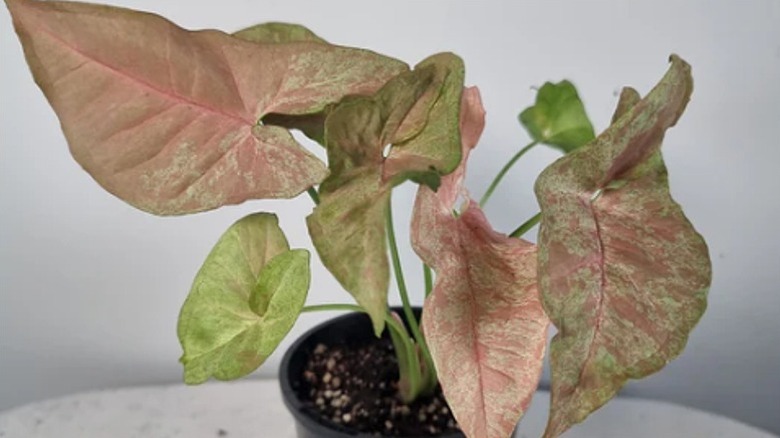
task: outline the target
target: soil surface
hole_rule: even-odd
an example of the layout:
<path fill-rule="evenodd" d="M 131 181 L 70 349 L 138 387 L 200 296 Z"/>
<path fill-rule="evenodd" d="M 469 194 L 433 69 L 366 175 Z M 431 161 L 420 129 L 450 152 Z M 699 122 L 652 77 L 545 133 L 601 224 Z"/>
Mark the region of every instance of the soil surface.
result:
<path fill-rule="evenodd" d="M 314 349 L 304 369 L 300 387 L 296 389 L 299 397 L 306 407 L 333 427 L 352 432 L 361 432 L 385 436 L 432 436 L 459 430 L 439 387 L 432 397 L 421 398 L 409 405 L 402 402 L 397 395 L 398 367 L 392 344 L 388 339 L 381 338 L 366 345 L 346 347 L 342 345 L 327 346 L 321 343 Z"/>

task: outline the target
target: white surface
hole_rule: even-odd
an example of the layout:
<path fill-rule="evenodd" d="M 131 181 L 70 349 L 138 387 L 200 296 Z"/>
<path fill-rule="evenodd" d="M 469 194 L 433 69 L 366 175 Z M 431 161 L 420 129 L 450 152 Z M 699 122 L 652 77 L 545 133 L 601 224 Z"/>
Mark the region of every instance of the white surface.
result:
<path fill-rule="evenodd" d="M 230 437 L 293 438 L 295 434 L 293 419 L 283 406 L 277 382 L 266 380 L 234 383 L 211 383 L 199 387 L 171 386 L 147 387 L 84 393 L 29 405 L 0 414 L 0 438 L 153 438 L 176 437 L 199 438 Z M 775 436 L 727 418 L 672 404 L 636 399 L 618 398 L 564 435 L 568 438 L 697 438 L 737 438 L 771 438 Z M 548 392 L 538 392 L 515 437 L 528 438 L 541 436 L 546 422 L 546 408 L 549 401 Z"/>
<path fill-rule="evenodd" d="M 685 354 L 661 373 L 627 388 L 629 394 L 672 400 L 727 414 L 780 433 L 780 343 L 770 341 L 779 331 L 780 285 L 780 202 L 778 196 L 780 146 L 780 0 L 713 1 L 706 0 L 492 1 L 350 1 L 236 0 L 206 1 L 110 0 L 114 4 L 159 12 L 188 28 L 214 27 L 231 30 L 271 19 L 304 23 L 332 42 L 369 47 L 413 63 L 436 51 L 451 50 L 464 57 L 467 67 L 467 82 L 481 87 L 488 114 L 487 130 L 470 164 L 469 186 L 478 197 L 500 166 L 527 140 L 515 117 L 533 98 L 531 87 L 547 80 L 572 79 L 578 86 L 598 129 L 604 129 L 616 101 L 615 92 L 628 83 L 645 93 L 666 69 L 666 57 L 674 51 L 692 63 L 697 87 L 686 114 L 667 137 L 665 151 L 673 193 L 710 244 L 715 272 L 708 312 L 692 336 Z M 246 213 L 259 209 L 277 211 L 294 247 L 310 247 L 303 219 L 312 206 L 306 196 L 292 202 L 258 202 L 191 217 L 159 219 L 131 209 L 99 188 L 70 158 L 56 119 L 28 72 L 6 11 L 0 11 L 0 376 L 0 409 L 83 389 L 180 381 L 179 348 L 175 335 L 176 317 L 196 271 L 223 229 Z M 535 175 L 558 154 L 539 147 L 521 161 L 495 195 L 486 213 L 498 230 L 509 231 L 537 210 L 531 190 Z M 316 264 L 310 302 L 349 301 L 333 280 Z M 410 190 L 396 195 L 399 239 L 406 239 L 401 213 L 411 204 Z M 406 249 L 408 284 L 422 285 L 420 270 Z M 296 328 L 290 339 L 327 315 L 307 315 Z M 273 376 L 280 357 L 277 353 L 259 373 Z"/>

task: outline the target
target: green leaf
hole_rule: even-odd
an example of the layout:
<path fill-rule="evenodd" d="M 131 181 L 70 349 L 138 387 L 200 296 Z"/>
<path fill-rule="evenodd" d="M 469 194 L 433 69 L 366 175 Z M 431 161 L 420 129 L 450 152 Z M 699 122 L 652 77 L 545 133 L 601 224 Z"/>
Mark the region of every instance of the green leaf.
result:
<path fill-rule="evenodd" d="M 310 282 L 309 253 L 305 250 L 290 250 L 275 215 L 264 213 L 248 215 L 234 224 L 224 233 L 212 250 L 195 278 L 191 291 L 182 308 L 178 326 L 178 336 L 184 351 L 181 361 L 184 366 L 184 381 L 189 384 L 199 384 L 211 377 L 221 380 L 235 379 L 251 373 L 271 354 L 292 327 L 304 305 Z"/>
<path fill-rule="evenodd" d="M 565 80 L 556 84 L 547 82 L 538 91 L 535 104 L 522 112 L 519 116 L 520 122 L 526 129 L 533 140 L 556 148 L 568 153 L 588 143 L 595 138 L 593 127 L 587 116 L 583 105 L 573 84 Z"/>
<path fill-rule="evenodd" d="M 260 43 L 281 43 L 304 42 L 314 42 L 328 44 L 326 41 L 304 26 L 296 24 L 277 22 L 269 22 L 252 26 L 233 33 L 233 36 L 245 40 Z"/>
<path fill-rule="evenodd" d="M 441 94 L 452 92 L 452 76 L 457 79 L 461 62 L 448 53 L 432 57 L 416 66 L 415 71 L 399 74 L 372 96 L 349 96 L 331 110 L 325 123 L 325 136 L 328 152 L 330 175 L 320 186 L 321 202 L 307 220 L 312 240 L 324 264 L 342 285 L 371 316 L 377 336 L 383 330 L 386 311 L 389 276 L 385 223 L 385 213 L 392 188 L 408 177 L 426 181 L 435 187 L 442 172 L 454 170 L 460 160 L 461 150 L 457 119 L 460 115 L 461 82 L 454 93 L 455 98 Z M 389 143 L 393 145 L 389 156 L 385 159 L 384 150 Z M 446 137 L 440 134 L 447 125 L 453 130 Z"/>
<path fill-rule="evenodd" d="M 692 91 L 690 66 L 678 57 L 672 56 L 670 69 L 655 88 L 643 99 L 631 88 L 624 89 L 612 125 L 595 140 L 563 157 L 544 170 L 537 180 L 536 191 L 543 217 L 539 235 L 539 286 L 545 310 L 559 330 L 551 344 L 551 410 L 545 438 L 556 437 L 614 397 L 628 379 L 638 379 L 658 371 L 682 351 L 690 333 L 704 312 L 712 273 L 707 245 L 670 195 L 667 174 L 660 150 L 665 131 L 676 124 L 688 102 Z"/>

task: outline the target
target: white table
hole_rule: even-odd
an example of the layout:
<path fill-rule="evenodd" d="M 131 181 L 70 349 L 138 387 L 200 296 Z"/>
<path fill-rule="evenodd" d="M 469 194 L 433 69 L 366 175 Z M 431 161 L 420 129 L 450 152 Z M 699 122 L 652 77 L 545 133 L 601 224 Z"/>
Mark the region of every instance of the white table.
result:
<path fill-rule="evenodd" d="M 292 418 L 282 404 L 277 382 L 273 380 L 247 380 L 234 383 L 209 383 L 194 388 L 181 385 L 157 386 L 87 392 L 30 404 L 0 413 L 0 438 L 157 438 L 176 437 L 199 438 L 240 438 L 247 437 L 270 438 L 291 438 L 295 436 Z M 617 398 L 591 416 L 586 422 L 571 429 L 563 438 L 659 438 L 733 437 L 740 438 L 776 438 L 776 436 L 728 418 L 668 403 L 636 399 Z M 539 437 L 545 425 L 549 395 L 545 392 L 538 392 L 531 408 L 524 419 L 516 437 Z"/>

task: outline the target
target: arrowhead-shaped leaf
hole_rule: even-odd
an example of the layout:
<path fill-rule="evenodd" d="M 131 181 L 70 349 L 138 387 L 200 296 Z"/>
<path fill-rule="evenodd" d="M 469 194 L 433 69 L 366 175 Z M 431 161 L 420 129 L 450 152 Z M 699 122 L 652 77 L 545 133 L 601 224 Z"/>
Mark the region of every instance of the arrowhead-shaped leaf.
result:
<path fill-rule="evenodd" d="M 387 208 L 393 186 L 408 178 L 419 177 L 431 179 L 429 174 L 434 174 L 437 184 L 440 173 L 447 169 L 452 172 L 452 156 L 460 160 L 460 136 L 456 126 L 452 136 L 457 137 L 457 150 L 452 149 L 452 143 L 428 132 L 440 130 L 442 125 L 449 125 L 453 114 L 458 117 L 460 105 L 460 92 L 456 102 L 447 101 L 447 105 L 455 105 L 455 110 L 439 106 L 432 96 L 438 96 L 442 89 L 450 86 L 442 72 L 462 64 L 452 60 L 453 55 L 443 54 L 422 62 L 414 71 L 396 76 L 373 96 L 355 96 L 347 98 L 330 112 L 325 123 L 325 135 L 331 174 L 320 186 L 321 202 L 307 221 L 311 237 L 324 264 L 343 286 L 371 316 L 377 335 L 383 331 L 389 281 L 385 225 Z M 401 139 L 419 157 L 428 156 L 426 171 L 419 168 L 416 162 L 400 159 L 389 178 L 385 178 L 385 166 L 388 161 L 384 156 L 385 147 Z"/>
<path fill-rule="evenodd" d="M 432 82 L 405 119 L 392 141 L 393 145 L 383 166 L 383 179 L 388 180 L 396 178 L 409 179 L 434 187 L 438 187 L 438 177 L 452 172 L 461 161 L 460 150 L 461 139 L 459 133 L 461 92 L 463 88 L 465 69 L 462 59 L 451 53 L 442 53 L 429 58 L 419 64 L 416 69 L 430 68 L 433 72 Z"/>
<path fill-rule="evenodd" d="M 254 371 L 275 349 L 294 324 L 304 304 L 309 286 L 309 253 L 305 250 L 290 250 L 274 214 L 259 213 L 248 216 L 235 223 L 224 233 L 207 258 L 195 279 L 190 293 L 182 308 L 179 320 L 178 335 L 184 351 L 181 359 L 185 369 L 185 383 L 198 385 L 211 377 L 221 380 L 237 379 Z"/>
<path fill-rule="evenodd" d="M 642 101 L 634 90 L 627 89 L 622 95 L 614 123 L 594 141 L 556 161 L 540 175 L 535 188 L 543 216 L 539 238 L 539 279 L 544 307 L 559 331 L 551 344 L 552 388 L 551 414 L 545 437 L 556 437 L 612 398 L 629 378 L 640 378 L 657 371 L 681 352 L 690 332 L 705 310 L 707 292 L 711 278 L 711 267 L 706 244 L 671 197 L 660 148 L 665 131 L 676 123 L 688 102 L 692 89 L 690 66 L 673 55 L 670 69 L 657 86 Z"/>
<path fill-rule="evenodd" d="M 407 67 L 400 62 L 366 51 L 318 43 L 258 44 L 215 31 L 187 31 L 153 14 L 91 4 L 6 0 L 33 75 L 59 117 L 74 158 L 108 191 L 144 211 L 165 215 L 191 213 L 257 198 L 290 198 L 324 179 L 328 172 L 318 159 L 298 144 L 287 131 L 279 127 L 256 125 L 268 113 L 301 115 L 315 113 L 348 94 L 371 93 Z"/>
<path fill-rule="evenodd" d="M 568 81 L 562 81 L 558 83 L 545 83 L 538 91 L 535 104 L 522 112 L 519 116 L 520 121 L 534 141 L 546 144 L 561 150 L 566 153 L 586 144 L 595 137 L 593 128 L 574 85 Z"/>
<path fill-rule="evenodd" d="M 536 250 L 535 245 L 494 232 L 476 203 L 469 201 L 464 212 L 456 218 L 453 213 L 458 193 L 464 194 L 461 185 L 466 156 L 475 143 L 484 123 L 484 115 L 475 90 L 467 94 L 472 108 L 464 110 L 463 143 L 464 161 L 454 173 L 444 178 L 437 194 L 424 185 L 420 187 L 415 206 L 412 227 L 413 246 L 422 259 L 436 271 L 436 283 L 424 306 L 423 327 L 444 393 L 461 428 L 469 437 L 502 438 L 509 436 L 528 406 L 540 378 L 549 322 L 541 306 L 536 285 Z"/>

